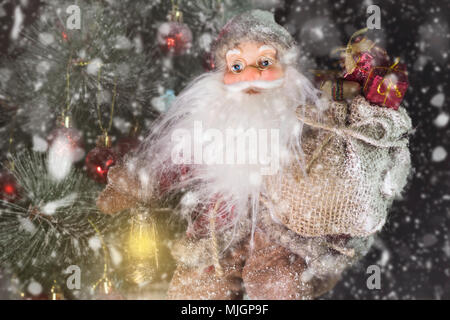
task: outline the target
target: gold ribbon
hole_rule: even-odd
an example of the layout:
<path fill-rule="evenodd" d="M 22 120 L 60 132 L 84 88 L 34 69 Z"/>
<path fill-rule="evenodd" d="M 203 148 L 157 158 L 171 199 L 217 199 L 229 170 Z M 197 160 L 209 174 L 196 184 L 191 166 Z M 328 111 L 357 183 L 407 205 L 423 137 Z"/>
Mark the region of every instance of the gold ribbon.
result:
<path fill-rule="evenodd" d="M 394 83 L 391 79 L 387 77 L 392 70 L 405 73 L 405 72 L 402 71 L 398 69 L 399 59 L 400 58 L 396 58 L 394 62 L 391 66 L 387 67 L 376 67 L 372 68 L 366 81 L 363 90 L 365 90 L 371 78 L 372 73 L 374 69 L 386 69 L 388 70 L 387 74 L 383 77 L 382 81 L 378 84 L 377 89 L 377 93 L 381 95 L 381 96 L 385 96 L 382 106 L 386 106 L 386 102 L 391 90 L 394 89 L 397 97 L 400 98 L 402 97 L 402 93 L 399 89 L 396 83 Z M 383 93 L 382 91 L 382 87 L 385 80 L 389 82 L 387 87 L 385 91 Z"/>

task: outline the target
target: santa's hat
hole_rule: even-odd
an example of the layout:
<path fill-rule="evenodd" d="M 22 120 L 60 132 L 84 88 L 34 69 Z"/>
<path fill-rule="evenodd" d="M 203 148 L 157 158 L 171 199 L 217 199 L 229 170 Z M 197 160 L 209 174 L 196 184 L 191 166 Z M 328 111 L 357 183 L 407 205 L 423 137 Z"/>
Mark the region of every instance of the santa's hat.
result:
<path fill-rule="evenodd" d="M 268 11 L 258 10 L 251 10 L 238 15 L 232 18 L 223 28 L 213 46 L 214 61 L 216 69 L 225 66 L 225 56 L 227 51 L 235 47 L 240 43 L 246 41 L 253 41 L 271 45 L 276 48 L 281 58 L 286 58 L 286 53 L 290 53 L 288 57 L 289 61 L 282 61 L 287 63 L 296 58 L 297 52 L 294 39 L 285 28 L 275 22 L 274 15 Z"/>

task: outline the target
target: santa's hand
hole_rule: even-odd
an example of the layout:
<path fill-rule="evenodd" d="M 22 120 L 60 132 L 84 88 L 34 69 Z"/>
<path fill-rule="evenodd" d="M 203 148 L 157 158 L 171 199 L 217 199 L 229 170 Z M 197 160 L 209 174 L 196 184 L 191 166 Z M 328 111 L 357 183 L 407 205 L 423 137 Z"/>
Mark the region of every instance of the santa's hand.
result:
<path fill-rule="evenodd" d="M 137 200 L 130 196 L 126 194 L 119 192 L 112 187 L 108 185 L 105 189 L 99 196 L 96 203 L 99 210 L 106 214 L 114 214 L 123 211 L 132 207 L 136 204 Z"/>

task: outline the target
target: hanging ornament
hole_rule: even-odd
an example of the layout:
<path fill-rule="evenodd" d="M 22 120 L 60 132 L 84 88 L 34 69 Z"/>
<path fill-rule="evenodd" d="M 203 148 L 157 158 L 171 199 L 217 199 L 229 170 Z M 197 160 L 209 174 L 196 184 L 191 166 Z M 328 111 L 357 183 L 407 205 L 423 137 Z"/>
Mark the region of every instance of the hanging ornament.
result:
<path fill-rule="evenodd" d="M 181 55 L 185 53 L 191 47 L 193 38 L 192 33 L 190 29 L 187 25 L 182 22 L 183 18 L 182 12 L 178 9 L 178 5 L 173 4 L 171 12 L 169 15 L 169 20 L 161 25 L 158 29 L 157 34 L 157 38 L 158 44 L 160 48 L 164 53 L 168 53 L 174 55 Z"/>
<path fill-rule="evenodd" d="M 123 300 L 123 299 L 122 295 L 115 291 L 114 287 L 111 280 L 105 275 L 95 283 L 92 288 L 94 299 L 99 300 Z"/>
<path fill-rule="evenodd" d="M 50 291 L 51 295 L 50 296 L 50 300 L 64 300 L 64 296 L 62 292 L 61 288 L 56 282 L 56 280 L 54 280 L 54 282 L 52 286 Z"/>
<path fill-rule="evenodd" d="M 116 162 L 116 155 L 114 151 L 110 148 L 102 147 L 96 147 L 88 153 L 85 163 L 86 165 L 88 176 L 94 180 L 99 183 L 106 184 L 107 180 L 107 175 L 109 170 Z"/>
<path fill-rule="evenodd" d="M 49 176 L 56 181 L 61 181 L 69 174 L 73 167 L 73 164 L 78 162 L 84 158 L 85 152 L 81 132 L 71 127 L 70 118 L 62 116 L 57 128 L 52 131 L 47 137 L 47 146 L 38 147 L 44 152 L 48 145 L 48 152 L 47 165 Z"/>
<path fill-rule="evenodd" d="M 68 164 L 63 172 L 69 168 L 72 163 L 77 162 L 83 158 L 84 152 L 81 132 L 73 128 L 72 127 L 70 113 L 71 115 L 71 101 L 72 101 L 70 93 L 70 72 L 72 64 L 72 56 L 69 57 L 67 64 L 65 78 L 66 85 L 65 92 L 66 97 L 65 106 L 61 111 L 61 113 L 58 118 L 59 127 L 53 130 L 47 138 L 49 149 L 49 157 L 53 159 L 61 158 L 62 163 Z M 63 177 L 58 177 L 58 172 L 56 175 L 58 180 Z M 55 162 L 50 165 L 54 166 Z"/>
<path fill-rule="evenodd" d="M 110 168 L 115 165 L 118 157 L 115 151 L 111 148 L 110 141 L 108 136 L 100 136 L 96 147 L 89 152 L 86 157 L 85 163 L 87 171 L 88 176 L 98 183 L 106 184 L 107 180 L 107 175 Z M 103 139 L 104 144 L 100 143 Z"/>
<path fill-rule="evenodd" d="M 64 122 L 57 128 L 52 131 L 47 137 L 47 141 L 49 146 L 49 150 L 56 155 L 59 155 L 65 157 L 70 157 L 74 163 L 82 159 L 84 155 L 84 145 L 81 132 L 71 127 L 70 118 L 66 116 Z"/>
<path fill-rule="evenodd" d="M 137 284 L 142 284 L 153 280 L 155 273 L 159 266 L 158 256 L 157 235 L 156 227 L 147 210 L 143 208 L 134 208 L 132 214 L 132 219 L 130 233 L 128 241 L 128 251 L 130 267 L 130 279 Z"/>
<path fill-rule="evenodd" d="M 0 172 L 0 200 L 8 201 L 9 202 L 13 202 L 19 199 L 19 195 L 18 186 L 15 177 L 9 172 L 5 170 L 1 171 Z"/>
<path fill-rule="evenodd" d="M 118 158 L 117 154 L 111 147 L 111 142 L 108 133 L 112 126 L 117 88 L 117 80 L 115 80 L 110 110 L 110 115 L 109 122 L 107 127 L 104 126 L 102 120 L 102 114 L 100 106 L 99 99 L 97 99 L 97 114 L 99 127 L 103 134 L 104 135 L 98 137 L 97 142 L 97 146 L 86 155 L 85 164 L 88 176 L 98 183 L 107 184 L 107 175 L 110 168 L 115 165 Z M 98 71 L 98 94 L 101 94 L 101 86 L 100 81 L 101 65 Z"/>
<path fill-rule="evenodd" d="M 175 55 L 182 55 L 191 47 L 192 43 L 192 32 L 186 24 L 178 22 L 170 21 L 164 23 L 158 28 L 158 32 L 157 37 L 160 48 L 163 52 Z"/>

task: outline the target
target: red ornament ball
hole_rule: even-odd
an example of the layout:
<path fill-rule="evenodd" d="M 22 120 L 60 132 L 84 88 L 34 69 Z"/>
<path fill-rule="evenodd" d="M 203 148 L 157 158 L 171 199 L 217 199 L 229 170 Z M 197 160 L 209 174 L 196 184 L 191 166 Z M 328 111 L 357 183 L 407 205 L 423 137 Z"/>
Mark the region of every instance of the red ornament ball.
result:
<path fill-rule="evenodd" d="M 107 175 L 110 168 L 115 165 L 117 159 L 117 155 L 113 149 L 105 147 L 96 147 L 89 152 L 86 157 L 85 163 L 87 171 L 88 176 L 92 178 L 95 181 L 101 183 L 106 184 L 107 180 Z"/>
<path fill-rule="evenodd" d="M 174 22 L 170 21 L 164 23 L 158 28 L 157 39 L 159 45 L 161 49 L 164 53 L 169 53 L 175 55 L 182 55 L 191 47 L 192 43 L 192 32 L 186 24 L 178 22 Z"/>
<path fill-rule="evenodd" d="M 0 171 L 0 200 L 8 201 L 9 202 L 13 202 L 19 198 L 19 194 L 18 187 L 16 180 L 12 174 L 6 171 L 2 171 L 1 173 Z"/>

